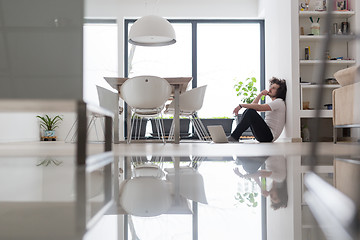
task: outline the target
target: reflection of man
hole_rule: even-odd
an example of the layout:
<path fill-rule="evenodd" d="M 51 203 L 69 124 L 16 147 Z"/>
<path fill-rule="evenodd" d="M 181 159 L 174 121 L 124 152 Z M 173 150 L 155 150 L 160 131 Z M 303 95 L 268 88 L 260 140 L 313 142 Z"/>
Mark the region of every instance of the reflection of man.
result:
<path fill-rule="evenodd" d="M 246 108 L 239 123 L 234 131 L 228 138 L 229 142 L 237 142 L 242 134 L 250 127 L 255 138 L 260 142 L 273 142 L 280 136 L 285 124 L 285 112 L 286 110 L 285 101 L 287 89 L 286 85 L 286 81 L 276 78 L 272 78 L 270 81 L 270 90 L 263 90 L 254 100 L 251 104 L 240 104 L 234 109 L 233 113 L 237 115 L 241 108 Z M 258 104 L 261 98 L 266 95 L 270 97 L 272 101 L 265 104 Z M 265 112 L 265 119 L 264 119 L 256 112 Z"/>
<path fill-rule="evenodd" d="M 261 169 L 256 171 L 248 172 L 248 174 L 241 174 L 236 166 L 234 170 L 235 174 L 242 178 L 250 179 L 254 179 L 259 186 L 261 190 L 262 195 L 266 197 L 270 197 L 272 203 L 271 206 L 274 210 L 287 207 L 288 198 L 286 176 L 286 159 L 282 156 L 271 156 L 266 159 L 265 164 L 266 165 L 265 169 Z M 250 169 L 254 170 L 253 166 L 257 165 L 259 169 L 260 165 L 258 159 L 245 158 L 240 160 L 244 170 L 248 171 Z M 261 178 L 270 178 L 273 180 L 270 191 L 265 188 L 267 187 L 261 184 Z"/>

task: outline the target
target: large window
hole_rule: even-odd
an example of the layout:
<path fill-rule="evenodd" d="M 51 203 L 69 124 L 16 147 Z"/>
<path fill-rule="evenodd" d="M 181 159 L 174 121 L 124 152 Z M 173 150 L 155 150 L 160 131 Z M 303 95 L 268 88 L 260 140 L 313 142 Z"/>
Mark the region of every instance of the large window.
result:
<path fill-rule="evenodd" d="M 104 78 L 106 76 L 118 76 L 118 62 L 117 58 L 118 54 L 117 25 L 115 20 L 104 20 L 98 19 L 96 20 L 86 20 L 84 27 L 84 98 L 86 102 L 97 104 L 98 100 L 96 86 L 98 85 L 112 90 L 106 82 Z"/>
<path fill-rule="evenodd" d="M 169 20 L 174 27 L 177 38 L 176 44 L 163 47 L 144 47 L 134 46 L 125 41 L 125 51 L 127 54 L 124 59 L 125 65 L 125 76 L 130 77 L 141 75 L 156 75 L 162 77 L 180 77 L 193 76 L 192 87 L 207 85 L 207 90 L 203 107 L 199 113 L 199 117 L 232 117 L 232 112 L 236 104 L 240 103 L 240 98 L 236 96 L 236 92 L 233 86 L 237 81 L 244 80 L 249 77 L 255 77 L 257 80 L 257 87 L 259 90 L 264 87 L 264 29 L 262 20 Z M 125 39 L 127 39 L 128 33 L 131 26 L 135 20 L 125 20 Z"/>
<path fill-rule="evenodd" d="M 207 90 L 203 106 L 199 113 L 200 117 L 204 117 L 208 118 L 215 117 L 233 117 L 232 112 L 236 105 L 240 103 L 240 99 L 236 94 L 234 87 L 235 82 L 251 77 L 256 77 L 257 81 L 256 87 L 260 90 L 260 65 L 261 61 L 260 54 L 260 27 L 259 23 L 200 23 L 197 27 L 197 86 L 207 85 Z"/>
<path fill-rule="evenodd" d="M 257 85 L 259 90 L 264 87 L 264 26 L 262 20 L 169 20 L 175 28 L 178 43 L 170 46 L 160 47 L 135 47 L 127 43 L 128 31 L 135 20 L 125 20 L 125 50 L 127 54 L 124 59 L 125 65 L 124 76 L 129 77 L 140 75 L 156 75 L 162 77 L 184 77 L 189 76 L 193 77 L 192 87 L 208 85 L 203 107 L 199 113 L 200 117 L 232 117 L 233 108 L 240 102 L 233 87 L 236 81 L 244 80 L 249 77 L 254 77 L 258 80 Z M 265 205 L 260 204 L 255 208 L 243 207 L 233 207 L 234 203 L 225 199 L 234 199 L 234 189 L 238 187 L 236 179 L 230 178 L 218 185 L 218 179 L 214 173 L 220 169 L 226 174 L 232 172 L 233 162 L 227 162 L 226 164 L 220 163 L 214 167 L 204 164 L 204 175 L 209 175 L 209 179 L 217 179 L 209 183 L 209 193 L 220 194 L 220 197 L 208 197 L 209 205 L 202 204 L 196 205 L 199 223 L 195 231 L 193 226 L 193 231 L 198 234 L 197 239 L 209 239 L 215 236 L 220 239 L 236 235 L 240 225 L 241 226 L 240 235 L 245 238 L 260 239 L 266 228 L 264 221 Z M 152 231 L 154 226 L 170 232 L 175 236 L 186 236 L 185 239 L 190 239 L 190 220 L 188 216 L 161 216 L 154 219 L 146 220 L 139 218 L 131 218 L 130 223 L 137 232 L 150 239 L 164 239 L 156 235 L 157 231 Z M 228 188 L 223 188 L 224 184 Z"/>
<path fill-rule="evenodd" d="M 192 36 L 191 28 L 191 24 L 187 23 L 174 23 L 173 26 L 177 35 L 177 40 L 176 44 L 162 47 L 147 47 L 137 46 L 129 44 L 128 55 L 128 72 L 127 70 L 128 77 L 143 75 L 153 75 L 163 77 L 190 76 L 192 75 L 191 68 L 192 64 L 191 53 Z"/>

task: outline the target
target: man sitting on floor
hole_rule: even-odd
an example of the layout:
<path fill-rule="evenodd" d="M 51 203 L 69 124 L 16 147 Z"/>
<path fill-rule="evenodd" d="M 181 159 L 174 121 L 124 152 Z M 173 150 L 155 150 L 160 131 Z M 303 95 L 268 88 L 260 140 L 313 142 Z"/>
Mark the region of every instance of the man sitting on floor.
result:
<path fill-rule="evenodd" d="M 229 142 L 238 142 L 240 137 L 246 129 L 250 128 L 255 138 L 260 142 L 273 142 L 278 139 L 284 127 L 285 123 L 286 109 L 285 102 L 287 89 L 285 80 L 276 78 L 269 79 L 270 85 L 270 90 L 263 90 L 254 100 L 251 104 L 239 104 L 234 110 L 233 112 L 236 116 L 241 108 L 247 108 L 242 115 L 241 121 L 233 132 L 228 138 Z M 267 95 L 270 97 L 272 101 L 265 104 L 259 104 L 261 97 Z M 263 119 L 257 112 L 265 112 L 265 119 Z"/>

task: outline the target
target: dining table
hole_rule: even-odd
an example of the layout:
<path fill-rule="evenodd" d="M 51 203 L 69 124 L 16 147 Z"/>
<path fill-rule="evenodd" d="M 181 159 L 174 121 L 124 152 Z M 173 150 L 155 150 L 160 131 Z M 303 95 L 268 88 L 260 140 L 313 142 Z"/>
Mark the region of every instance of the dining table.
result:
<path fill-rule="evenodd" d="M 186 91 L 190 82 L 192 79 L 192 77 L 165 77 L 164 79 L 168 81 L 172 88 L 172 92 L 171 97 L 174 101 L 175 105 L 174 111 L 175 110 L 173 121 L 174 121 L 174 143 L 179 145 L 180 139 L 180 117 L 179 98 L 180 94 Z M 104 77 L 108 84 L 119 93 L 119 97 L 121 97 L 120 89 L 122 84 L 129 78 L 119 77 Z M 114 119 L 114 143 L 120 143 L 119 130 L 119 117 L 117 113 Z M 131 112 L 128 108 L 127 125 L 127 131 L 130 131 Z"/>

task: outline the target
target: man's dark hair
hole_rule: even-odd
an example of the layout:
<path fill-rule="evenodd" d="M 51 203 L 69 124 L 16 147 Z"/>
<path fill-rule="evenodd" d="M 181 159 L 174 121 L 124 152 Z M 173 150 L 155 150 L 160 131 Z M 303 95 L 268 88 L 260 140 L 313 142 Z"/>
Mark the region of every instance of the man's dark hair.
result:
<path fill-rule="evenodd" d="M 277 90 L 276 98 L 280 98 L 284 100 L 285 102 L 287 89 L 286 82 L 284 79 L 279 79 L 274 77 L 269 80 L 270 84 L 270 85 L 275 84 L 279 85 L 279 88 Z"/>
<path fill-rule="evenodd" d="M 276 191 L 279 199 L 280 201 L 277 203 L 273 203 L 272 201 L 271 207 L 275 210 L 276 210 L 280 208 L 285 208 L 287 207 L 288 199 L 287 183 L 286 178 L 283 182 L 279 183 L 273 182 L 273 187 Z"/>

